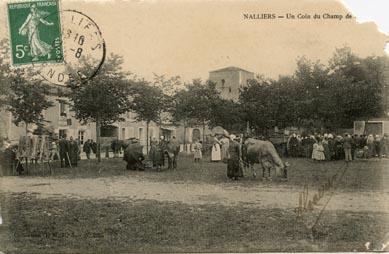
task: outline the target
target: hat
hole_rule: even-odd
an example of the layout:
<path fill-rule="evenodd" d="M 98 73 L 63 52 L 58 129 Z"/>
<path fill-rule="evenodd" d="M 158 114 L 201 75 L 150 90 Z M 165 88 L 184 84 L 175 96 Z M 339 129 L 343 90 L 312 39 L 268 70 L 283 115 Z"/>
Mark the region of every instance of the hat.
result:
<path fill-rule="evenodd" d="M 237 137 L 235 135 L 231 134 L 230 137 L 231 140 L 233 140 Z"/>

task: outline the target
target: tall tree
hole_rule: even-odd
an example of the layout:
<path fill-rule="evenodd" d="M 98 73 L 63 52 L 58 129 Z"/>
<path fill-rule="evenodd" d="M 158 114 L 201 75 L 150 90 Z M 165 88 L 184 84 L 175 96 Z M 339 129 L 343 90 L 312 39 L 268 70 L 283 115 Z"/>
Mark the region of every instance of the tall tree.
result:
<path fill-rule="evenodd" d="M 193 122 L 191 118 L 192 114 L 190 110 L 189 111 L 192 95 L 185 89 L 178 91 L 172 96 L 172 106 L 170 109 L 170 113 L 172 117 L 172 121 L 176 124 L 182 124 L 184 129 L 184 135 L 183 140 L 184 146 L 185 148 L 186 142 L 186 132 L 187 128 L 191 126 Z"/>
<path fill-rule="evenodd" d="M 161 119 L 161 114 L 166 111 L 167 98 L 160 87 L 152 86 L 148 83 L 144 81 L 139 81 L 132 85 L 130 94 L 132 98 L 132 103 L 130 109 L 136 113 L 136 120 L 146 122 L 146 146 L 147 154 L 149 151 L 149 126 L 151 122 L 159 123 Z"/>
<path fill-rule="evenodd" d="M 329 66 L 330 74 L 329 79 L 331 82 L 331 96 L 336 107 L 336 118 L 332 120 L 339 125 L 351 127 L 354 120 L 361 118 L 367 121 L 373 117 L 379 117 L 384 115 L 384 84 L 388 82 L 385 72 L 387 57 L 373 57 L 361 58 L 352 53 L 350 48 L 346 47 L 345 48 L 337 49 L 333 56 L 329 62 Z"/>
<path fill-rule="evenodd" d="M 215 103 L 220 100 L 220 95 L 216 87 L 215 83 L 208 81 L 204 84 L 199 80 L 193 80 L 192 84 L 187 84 L 185 90 L 181 91 L 174 96 L 175 100 L 174 102 L 175 108 L 173 115 L 174 119 L 178 121 L 182 120 L 187 123 L 190 121 L 202 125 L 203 131 L 203 141 L 205 138 L 205 128 L 208 123 L 213 119 L 212 113 L 213 108 L 216 104 Z"/>
<path fill-rule="evenodd" d="M 10 78 L 10 91 L 8 99 L 6 102 L 6 108 L 12 113 L 13 117 L 13 122 L 18 126 L 22 122 L 25 124 L 26 136 L 28 131 L 28 126 L 31 124 L 35 124 L 41 127 L 45 121 L 44 118 L 43 111 L 54 105 L 48 98 L 49 92 L 49 87 L 45 85 L 38 81 L 30 81 L 23 77 L 21 68 L 16 71 L 20 75 L 16 75 Z"/>
<path fill-rule="evenodd" d="M 67 95 L 71 102 L 72 109 L 75 113 L 75 118 L 79 120 L 83 123 L 90 122 L 96 122 L 97 153 L 98 161 L 101 162 L 100 147 L 100 133 L 101 127 L 118 121 L 122 121 L 125 119 L 121 116 L 130 109 L 131 102 L 130 99 L 130 82 L 127 80 L 129 73 L 123 72 L 121 67 L 123 62 L 122 56 L 112 54 L 107 59 L 97 75 L 92 80 L 83 80 L 82 78 L 77 80 L 71 80 L 67 85 L 71 91 Z M 87 67 L 91 65 L 86 65 Z"/>
<path fill-rule="evenodd" d="M 251 80 L 247 87 L 243 88 L 239 98 L 242 109 L 244 119 L 249 122 L 250 126 L 254 127 L 258 133 L 258 131 L 263 133 L 267 130 L 271 128 L 275 124 L 274 119 L 276 115 L 276 105 L 275 90 L 272 84 L 275 81 L 271 80 L 259 79 L 261 80 Z"/>
<path fill-rule="evenodd" d="M 230 100 L 220 98 L 216 98 L 213 103 L 213 107 L 211 109 L 212 113 L 211 114 L 212 117 L 209 122 L 209 127 L 221 126 L 225 129 L 229 131 L 233 131 L 240 132 L 244 131 L 246 127 L 246 122 L 243 116 L 242 111 L 241 105 L 237 102 Z"/>

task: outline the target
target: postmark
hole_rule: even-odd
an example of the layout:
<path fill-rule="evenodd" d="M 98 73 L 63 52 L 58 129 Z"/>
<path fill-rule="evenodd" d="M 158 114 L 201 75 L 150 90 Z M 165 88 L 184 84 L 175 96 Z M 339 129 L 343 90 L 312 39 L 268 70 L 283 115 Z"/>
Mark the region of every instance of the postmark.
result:
<path fill-rule="evenodd" d="M 9 25 L 11 53 L 12 64 L 16 66 L 37 63 L 59 63 L 63 62 L 63 54 L 60 15 L 58 0 L 46 0 L 44 1 L 39 1 L 11 3 L 7 4 Z"/>
<path fill-rule="evenodd" d="M 38 65 L 33 63 L 42 78 L 51 83 L 59 85 L 66 85 L 69 80 L 88 80 L 92 78 L 97 74 L 104 62 L 106 53 L 105 42 L 99 27 L 88 15 L 76 10 L 61 10 L 62 30 L 62 43 L 64 50 L 64 61 L 59 64 L 44 64 Z"/>

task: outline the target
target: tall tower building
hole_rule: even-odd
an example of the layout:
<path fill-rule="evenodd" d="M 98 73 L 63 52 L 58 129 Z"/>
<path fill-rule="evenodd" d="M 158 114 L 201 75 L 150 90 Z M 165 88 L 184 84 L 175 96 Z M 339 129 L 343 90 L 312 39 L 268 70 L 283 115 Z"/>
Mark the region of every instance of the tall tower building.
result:
<path fill-rule="evenodd" d="M 209 80 L 216 83 L 216 88 L 220 91 L 222 98 L 237 101 L 239 98 L 240 89 L 248 85 L 247 84 L 248 80 L 254 79 L 254 73 L 237 67 L 228 67 L 212 71 L 209 72 Z"/>

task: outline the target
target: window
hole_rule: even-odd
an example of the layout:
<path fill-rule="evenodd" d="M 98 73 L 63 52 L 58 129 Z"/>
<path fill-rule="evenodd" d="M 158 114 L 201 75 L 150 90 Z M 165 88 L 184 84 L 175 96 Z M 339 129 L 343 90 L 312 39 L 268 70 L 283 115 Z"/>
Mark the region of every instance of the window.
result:
<path fill-rule="evenodd" d="M 80 142 L 81 145 L 85 144 L 84 143 L 84 137 L 85 131 L 81 130 L 83 131 L 79 131 L 78 134 L 78 138 Z"/>
<path fill-rule="evenodd" d="M 59 132 L 59 138 L 64 138 L 64 137 L 66 134 L 66 129 L 60 129 Z"/>
<path fill-rule="evenodd" d="M 225 85 L 225 79 L 222 79 L 221 81 L 222 85 L 222 89 L 224 89 Z"/>
<path fill-rule="evenodd" d="M 59 112 L 61 117 L 67 117 L 66 108 L 66 102 L 62 100 L 60 101 L 59 102 L 59 108 L 60 112 Z"/>
<path fill-rule="evenodd" d="M 231 93 L 232 92 L 232 88 L 230 86 L 229 88 L 229 92 Z"/>

